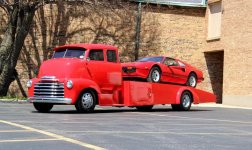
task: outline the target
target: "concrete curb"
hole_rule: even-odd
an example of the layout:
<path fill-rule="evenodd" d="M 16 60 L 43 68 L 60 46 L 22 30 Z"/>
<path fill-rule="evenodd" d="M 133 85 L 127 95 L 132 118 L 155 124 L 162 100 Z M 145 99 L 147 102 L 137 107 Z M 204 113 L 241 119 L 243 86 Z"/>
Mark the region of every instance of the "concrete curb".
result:
<path fill-rule="evenodd" d="M 222 108 L 226 108 L 241 109 L 245 109 L 252 110 L 252 108 L 251 107 L 247 107 L 235 106 L 230 105 L 218 104 L 193 104 L 192 107 L 211 107 Z"/>
<path fill-rule="evenodd" d="M 29 103 L 28 100 L 24 100 L 12 99 L 0 99 L 0 102 L 5 103 Z"/>

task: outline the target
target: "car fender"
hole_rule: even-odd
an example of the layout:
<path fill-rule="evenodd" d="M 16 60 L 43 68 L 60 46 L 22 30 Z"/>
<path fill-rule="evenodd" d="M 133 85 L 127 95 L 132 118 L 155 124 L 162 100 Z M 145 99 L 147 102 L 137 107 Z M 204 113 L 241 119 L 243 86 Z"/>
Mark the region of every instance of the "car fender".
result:
<path fill-rule="evenodd" d="M 194 88 L 188 87 L 184 86 L 186 87 L 181 86 L 178 91 L 176 97 L 176 104 L 180 104 L 180 100 L 181 96 L 184 91 L 189 91 L 191 93 L 193 102 L 194 104 L 198 104 L 199 102 L 199 98 L 198 94 L 194 91 Z"/>

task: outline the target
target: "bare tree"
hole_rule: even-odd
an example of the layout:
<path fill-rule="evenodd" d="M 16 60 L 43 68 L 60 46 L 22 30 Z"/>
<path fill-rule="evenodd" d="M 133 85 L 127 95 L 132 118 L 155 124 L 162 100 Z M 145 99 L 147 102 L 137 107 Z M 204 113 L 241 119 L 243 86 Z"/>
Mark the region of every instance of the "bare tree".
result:
<path fill-rule="evenodd" d="M 0 45 L 0 96 L 3 96 L 7 94 L 8 88 L 10 84 L 15 78 L 15 67 L 17 63 L 21 49 L 22 49 L 24 41 L 27 35 L 34 16 L 35 12 L 39 7 L 44 5 L 44 3 L 48 1 L 44 0 L 0 0 L 0 7 L 7 13 L 8 17 L 8 21 L 6 29 Z"/>

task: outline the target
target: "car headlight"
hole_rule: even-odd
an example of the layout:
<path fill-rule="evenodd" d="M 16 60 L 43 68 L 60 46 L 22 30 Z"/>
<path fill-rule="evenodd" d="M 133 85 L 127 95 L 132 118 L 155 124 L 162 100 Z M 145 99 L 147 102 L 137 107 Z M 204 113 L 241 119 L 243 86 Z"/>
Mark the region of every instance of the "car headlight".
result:
<path fill-rule="evenodd" d="M 32 80 L 28 80 L 26 86 L 27 84 L 27 86 L 29 89 L 32 85 Z"/>
<path fill-rule="evenodd" d="M 67 87 L 67 88 L 71 89 L 73 86 L 73 82 L 70 80 L 68 80 L 66 85 Z"/>

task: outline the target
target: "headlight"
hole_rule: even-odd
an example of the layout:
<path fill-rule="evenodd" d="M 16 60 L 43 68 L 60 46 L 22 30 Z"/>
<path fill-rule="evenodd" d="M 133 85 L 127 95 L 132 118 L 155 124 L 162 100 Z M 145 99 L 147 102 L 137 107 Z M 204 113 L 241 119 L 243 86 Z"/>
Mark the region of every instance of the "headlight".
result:
<path fill-rule="evenodd" d="M 73 82 L 70 80 L 68 80 L 66 85 L 67 87 L 67 88 L 71 89 L 73 86 Z"/>
<path fill-rule="evenodd" d="M 27 86 L 29 89 L 32 85 L 32 80 L 28 80 L 26 86 L 27 84 Z"/>

